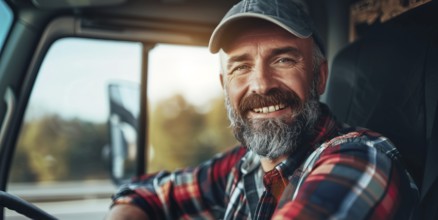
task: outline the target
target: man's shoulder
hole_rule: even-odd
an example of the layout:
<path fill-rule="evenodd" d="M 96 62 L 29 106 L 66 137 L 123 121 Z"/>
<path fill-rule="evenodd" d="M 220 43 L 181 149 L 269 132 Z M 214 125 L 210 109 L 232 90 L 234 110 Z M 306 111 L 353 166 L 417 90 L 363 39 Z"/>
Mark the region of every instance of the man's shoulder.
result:
<path fill-rule="evenodd" d="M 226 158 L 229 160 L 238 160 L 244 156 L 248 151 L 246 147 L 241 145 L 239 145 L 231 147 L 213 157 L 216 158 Z"/>
<path fill-rule="evenodd" d="M 379 169 L 383 169 L 387 170 L 393 165 L 402 168 L 399 170 L 404 170 L 401 156 L 399 152 L 392 142 L 386 137 L 379 133 L 366 128 L 345 126 L 337 131 L 337 134 L 326 140 L 321 144 L 315 147 L 313 151 L 306 159 L 303 164 L 303 170 L 313 170 L 317 165 L 328 164 L 332 166 L 340 165 L 344 167 L 344 163 L 351 164 L 350 162 L 354 162 L 355 166 L 362 163 L 365 166 L 370 166 L 374 167 L 380 165 Z"/>
<path fill-rule="evenodd" d="M 239 145 L 235 146 L 228 149 L 223 152 L 216 154 L 212 159 L 205 162 L 202 166 L 210 166 L 221 167 L 221 169 L 225 169 L 227 170 L 237 166 L 240 164 L 242 160 L 248 152 L 247 148 L 243 146 Z"/>
<path fill-rule="evenodd" d="M 394 145 L 388 138 L 381 134 L 375 131 L 366 128 L 360 127 L 352 127 L 344 124 L 338 132 L 338 134 L 322 143 L 317 149 L 321 152 L 326 151 L 334 148 L 339 149 L 344 148 L 362 150 L 376 150 L 381 153 L 383 153 L 394 159 L 394 157 L 399 157 L 399 153 Z"/>

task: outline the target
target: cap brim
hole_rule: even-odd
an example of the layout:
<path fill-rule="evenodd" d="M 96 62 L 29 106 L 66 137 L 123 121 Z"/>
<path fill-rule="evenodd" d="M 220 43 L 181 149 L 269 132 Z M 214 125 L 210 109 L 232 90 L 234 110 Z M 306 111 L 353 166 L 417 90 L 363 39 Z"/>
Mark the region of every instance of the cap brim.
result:
<path fill-rule="evenodd" d="M 221 48 L 221 40 L 227 28 L 228 28 L 233 24 L 244 19 L 253 18 L 257 18 L 268 21 L 279 26 L 292 34 L 300 38 L 309 38 L 313 33 L 309 30 L 298 30 L 298 28 L 293 29 L 293 28 L 286 25 L 287 21 L 280 21 L 281 19 L 261 14 L 255 13 L 251 13 L 242 13 L 237 15 L 231 16 L 224 20 L 222 20 L 220 24 L 216 27 L 211 36 L 209 43 L 209 49 L 211 53 L 217 53 Z"/>

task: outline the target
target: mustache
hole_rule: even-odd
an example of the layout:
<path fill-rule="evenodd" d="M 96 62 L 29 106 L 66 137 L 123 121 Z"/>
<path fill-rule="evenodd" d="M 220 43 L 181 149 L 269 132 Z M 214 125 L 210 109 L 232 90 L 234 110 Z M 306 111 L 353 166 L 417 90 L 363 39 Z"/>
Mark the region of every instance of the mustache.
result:
<path fill-rule="evenodd" d="M 247 115 L 246 114 L 256 108 L 266 107 L 269 106 L 283 104 L 294 109 L 300 109 L 303 107 L 303 103 L 297 94 L 293 91 L 287 91 L 283 89 L 276 88 L 271 90 L 266 94 L 263 95 L 259 94 L 251 94 L 243 97 L 238 106 L 238 111 L 241 116 Z"/>

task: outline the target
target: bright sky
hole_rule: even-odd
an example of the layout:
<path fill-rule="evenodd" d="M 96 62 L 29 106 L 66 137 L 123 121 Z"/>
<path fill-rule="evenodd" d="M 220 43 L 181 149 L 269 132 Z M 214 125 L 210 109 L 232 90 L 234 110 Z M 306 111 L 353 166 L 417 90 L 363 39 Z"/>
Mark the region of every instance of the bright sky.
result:
<path fill-rule="evenodd" d="M 200 106 L 205 105 L 209 100 L 222 94 L 219 77 L 219 58 L 215 55 L 209 53 L 207 47 L 196 47 L 164 45 L 159 45 L 150 52 L 149 87 L 150 101 L 155 104 L 159 99 L 167 98 L 176 93 L 180 93 L 193 104 Z M 153 83 L 155 82 L 163 82 L 161 83 Z"/>
<path fill-rule="evenodd" d="M 141 44 L 129 42 L 108 41 L 66 38 L 57 41 L 49 51 L 41 67 L 31 99 L 32 111 L 28 113 L 28 117 L 40 115 L 47 111 L 62 112 L 62 116 L 73 117 L 80 117 L 95 121 L 106 121 L 108 114 L 108 105 L 107 86 L 109 82 L 123 82 L 139 83 L 141 67 Z M 190 102 L 199 106 L 205 105 L 209 100 L 222 94 L 219 79 L 219 61 L 217 56 L 210 54 L 206 47 L 195 47 L 168 45 L 158 45 L 150 52 L 149 63 L 149 84 L 148 91 L 152 106 L 161 99 L 169 97 L 179 92 Z"/>

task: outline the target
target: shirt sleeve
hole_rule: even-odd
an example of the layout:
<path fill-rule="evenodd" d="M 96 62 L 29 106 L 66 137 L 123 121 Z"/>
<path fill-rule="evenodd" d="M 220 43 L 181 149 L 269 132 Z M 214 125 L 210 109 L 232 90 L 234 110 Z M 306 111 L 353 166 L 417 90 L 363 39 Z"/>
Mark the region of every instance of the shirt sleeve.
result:
<path fill-rule="evenodd" d="M 113 197 L 113 205 L 122 204 L 133 204 L 138 206 L 147 214 L 150 219 L 186 219 L 191 218 L 210 219 L 214 219 L 215 213 L 220 212 L 225 206 L 225 191 L 227 180 L 233 172 L 232 171 L 246 151 L 245 147 L 238 147 L 219 155 L 197 167 L 177 171 L 172 173 L 168 172 L 161 172 L 157 174 L 149 175 L 140 178 L 122 187 Z"/>
<path fill-rule="evenodd" d="M 409 176 L 398 160 L 398 152 L 389 141 L 385 138 L 373 133 L 363 134 L 354 132 L 332 140 L 321 147 L 310 157 L 304 169 L 305 174 L 300 184 L 294 199 L 287 203 L 275 213 L 274 219 L 408 219 L 418 198 L 418 191 L 413 185 Z M 407 205 L 411 202 L 411 206 Z"/>

